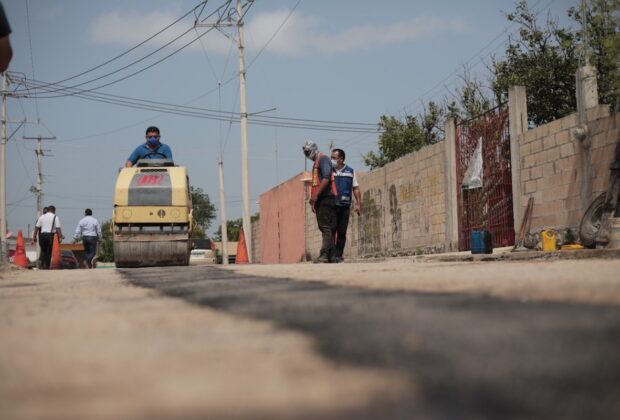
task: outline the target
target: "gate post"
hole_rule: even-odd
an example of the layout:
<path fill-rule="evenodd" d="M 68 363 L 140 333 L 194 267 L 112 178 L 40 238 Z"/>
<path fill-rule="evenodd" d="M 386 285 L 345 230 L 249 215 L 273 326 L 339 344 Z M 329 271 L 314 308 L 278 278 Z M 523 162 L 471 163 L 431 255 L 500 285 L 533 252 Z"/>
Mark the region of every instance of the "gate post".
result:
<path fill-rule="evenodd" d="M 454 118 L 449 118 L 445 120 L 444 128 L 445 132 L 444 147 L 444 161 L 445 169 L 444 173 L 445 191 L 445 210 L 446 214 L 445 247 L 446 252 L 454 249 L 458 249 L 458 210 L 456 162 L 456 122 Z"/>
<path fill-rule="evenodd" d="M 512 188 L 514 228 L 515 232 L 518 232 L 523 215 L 521 173 L 522 167 L 520 153 L 519 136 L 523 133 L 528 130 L 527 101 L 525 86 L 511 86 L 508 91 L 509 123 L 511 162 Z"/>

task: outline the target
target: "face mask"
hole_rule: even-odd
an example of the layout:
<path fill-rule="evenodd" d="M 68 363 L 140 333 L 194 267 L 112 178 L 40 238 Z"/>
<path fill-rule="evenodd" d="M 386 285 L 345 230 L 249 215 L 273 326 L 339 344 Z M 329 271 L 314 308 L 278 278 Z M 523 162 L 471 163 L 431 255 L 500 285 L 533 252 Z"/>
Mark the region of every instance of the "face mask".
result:
<path fill-rule="evenodd" d="M 155 146 L 159 143 L 159 139 L 156 137 L 150 137 L 147 139 L 147 143 L 151 146 Z"/>
<path fill-rule="evenodd" d="M 331 159 L 331 163 L 333 168 L 337 168 L 338 166 L 338 160 L 334 159 Z"/>

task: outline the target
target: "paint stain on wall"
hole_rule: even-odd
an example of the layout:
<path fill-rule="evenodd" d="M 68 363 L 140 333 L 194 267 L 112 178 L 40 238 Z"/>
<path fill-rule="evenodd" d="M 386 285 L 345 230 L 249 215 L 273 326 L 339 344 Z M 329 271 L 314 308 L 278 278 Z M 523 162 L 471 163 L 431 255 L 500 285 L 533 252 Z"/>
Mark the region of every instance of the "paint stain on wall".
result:
<path fill-rule="evenodd" d="M 398 205 L 398 198 L 396 186 L 392 184 L 389 189 L 389 197 L 391 221 L 391 235 L 392 247 L 395 249 L 401 249 L 402 227 L 402 214 L 401 210 Z"/>
<path fill-rule="evenodd" d="M 359 242 L 359 250 L 358 251 L 359 255 L 365 255 L 375 253 L 381 251 L 381 218 L 382 214 L 381 199 L 381 190 L 376 190 L 376 194 L 373 194 L 373 190 L 368 190 L 363 192 L 363 204 L 361 216 L 357 218 L 357 226 Z M 375 200 L 374 195 L 377 195 L 378 201 Z"/>

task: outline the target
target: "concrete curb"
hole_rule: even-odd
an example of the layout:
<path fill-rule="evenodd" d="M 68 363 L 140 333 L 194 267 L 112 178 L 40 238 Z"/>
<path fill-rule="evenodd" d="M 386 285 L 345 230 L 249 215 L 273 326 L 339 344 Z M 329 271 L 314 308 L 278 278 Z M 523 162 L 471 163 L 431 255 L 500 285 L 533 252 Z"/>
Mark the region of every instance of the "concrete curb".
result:
<path fill-rule="evenodd" d="M 620 258 L 620 249 L 584 249 L 582 250 L 571 250 L 550 252 L 534 251 L 526 251 L 504 252 L 496 254 L 473 254 L 467 253 L 452 255 L 438 255 L 416 256 L 413 260 L 423 262 L 427 261 L 450 262 L 466 262 L 471 261 L 475 262 L 496 261 L 510 261 L 533 260 L 537 259 L 546 260 L 571 260 L 591 259 L 595 258 L 602 259 L 613 259 Z"/>
<path fill-rule="evenodd" d="M 431 254 L 412 256 L 378 256 L 362 258 L 346 259 L 345 262 L 352 263 L 378 263 L 391 260 L 411 260 L 415 262 L 481 262 L 504 261 L 551 260 L 570 260 L 593 259 L 620 259 L 620 248 L 608 249 L 591 249 L 555 251 L 556 252 L 547 252 L 531 250 L 520 250 L 513 252 L 509 251 L 512 247 L 494 249 L 495 254 L 472 254 L 468 251 L 455 253 Z"/>

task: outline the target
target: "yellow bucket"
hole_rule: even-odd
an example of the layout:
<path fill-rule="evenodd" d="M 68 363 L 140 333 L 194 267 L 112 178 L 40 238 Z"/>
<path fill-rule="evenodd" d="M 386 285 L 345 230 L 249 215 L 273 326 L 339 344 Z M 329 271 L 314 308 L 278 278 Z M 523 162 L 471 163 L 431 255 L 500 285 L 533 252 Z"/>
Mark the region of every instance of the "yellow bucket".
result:
<path fill-rule="evenodd" d="M 553 229 L 547 229 L 541 232 L 542 250 L 548 252 L 556 251 L 557 245 L 557 232 Z"/>

